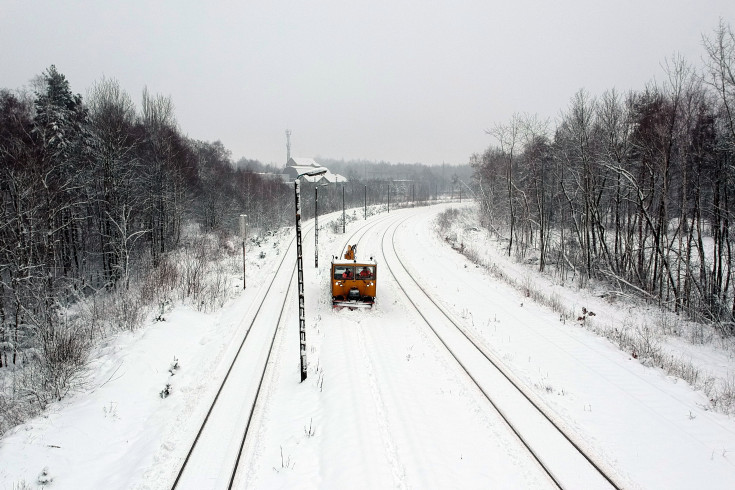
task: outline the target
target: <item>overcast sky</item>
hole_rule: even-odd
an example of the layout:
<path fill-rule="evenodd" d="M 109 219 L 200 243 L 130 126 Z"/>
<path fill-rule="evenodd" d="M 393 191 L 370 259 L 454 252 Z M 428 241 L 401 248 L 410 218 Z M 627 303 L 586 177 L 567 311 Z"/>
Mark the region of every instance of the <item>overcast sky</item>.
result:
<path fill-rule="evenodd" d="M 482 151 L 494 142 L 483 130 L 508 121 L 514 112 L 527 112 L 554 120 L 581 87 L 598 96 L 607 89 L 640 89 L 655 78 L 662 79 L 661 62 L 678 52 L 694 65 L 702 65 L 702 34 L 711 34 L 722 18 L 735 28 L 735 0 L 622 0 L 605 2 L 590 0 L 504 0 L 318 1 L 314 0 L 224 1 L 148 0 L 120 1 L 0 0 L 0 88 L 17 89 L 29 86 L 29 81 L 52 64 L 68 78 L 74 92 L 83 94 L 101 77 L 115 78 L 139 105 L 142 89 L 172 97 L 180 129 L 191 138 L 223 142 L 236 160 L 243 156 L 267 163 L 286 163 L 286 128 L 292 131 L 292 156 L 382 160 L 393 162 L 466 163 L 472 153 Z"/>

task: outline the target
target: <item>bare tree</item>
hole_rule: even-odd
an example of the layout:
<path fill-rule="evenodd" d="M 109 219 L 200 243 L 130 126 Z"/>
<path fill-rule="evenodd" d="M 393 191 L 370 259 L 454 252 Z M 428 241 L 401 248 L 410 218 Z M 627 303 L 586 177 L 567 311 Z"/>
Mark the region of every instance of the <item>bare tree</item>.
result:
<path fill-rule="evenodd" d="M 703 42 L 707 56 L 707 67 L 710 75 L 705 79 L 714 89 L 722 105 L 724 122 L 729 134 L 729 143 L 731 152 L 735 146 L 735 33 L 733 33 L 732 27 L 721 19 L 719 25 L 712 38 L 703 35 Z"/>
<path fill-rule="evenodd" d="M 103 79 L 89 90 L 88 101 L 90 119 L 95 137 L 94 156 L 95 170 L 94 200 L 96 209 L 95 216 L 97 223 L 105 285 L 113 286 L 122 280 L 124 286 L 128 287 L 130 259 L 134 243 L 149 230 L 136 225 L 141 224 L 140 216 L 147 201 L 143 189 L 141 161 L 135 153 L 139 142 L 134 131 L 136 112 L 132 99 L 120 87 L 118 81 Z"/>
<path fill-rule="evenodd" d="M 515 158 L 520 142 L 522 123 L 521 115 L 514 114 L 508 124 L 497 124 L 491 129 L 485 132 L 494 137 L 498 142 L 499 148 L 505 162 L 505 174 L 508 211 L 509 215 L 508 219 L 509 233 L 508 255 L 512 254 L 513 242 L 517 213 L 514 196 L 514 190 L 515 188 L 513 179 Z"/>

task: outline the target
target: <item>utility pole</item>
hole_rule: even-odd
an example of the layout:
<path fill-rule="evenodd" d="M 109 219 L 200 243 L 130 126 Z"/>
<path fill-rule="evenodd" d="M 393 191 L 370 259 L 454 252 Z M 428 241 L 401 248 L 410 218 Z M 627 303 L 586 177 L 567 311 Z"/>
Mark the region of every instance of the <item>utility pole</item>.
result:
<path fill-rule="evenodd" d="M 295 216 L 296 224 L 296 242 L 297 258 L 298 280 L 299 323 L 300 343 L 301 377 L 301 383 L 307 378 L 305 318 L 304 295 L 303 266 L 302 259 L 301 224 L 301 215 L 300 194 L 299 179 L 294 180 L 295 196 L 295 204 L 296 212 Z"/>
<path fill-rule="evenodd" d="M 295 187 L 296 227 L 297 255 L 298 283 L 299 319 L 300 345 L 301 373 L 301 380 L 302 382 L 307 378 L 306 359 L 305 313 L 304 302 L 304 289 L 303 274 L 302 251 L 301 228 L 301 216 L 300 193 L 299 181 L 297 178 L 294 183 Z"/>
<path fill-rule="evenodd" d="M 324 174 L 327 171 L 322 169 L 298 175 L 294 181 L 295 201 L 296 242 L 298 281 L 299 322 L 300 348 L 301 383 L 307 378 L 306 341 L 304 288 L 302 250 L 301 223 L 300 184 L 299 180 L 302 175 L 315 176 Z"/>
<path fill-rule="evenodd" d="M 318 186 L 315 186 L 315 268 L 318 268 L 318 210 Z"/>
<path fill-rule="evenodd" d="M 247 224 L 247 214 L 241 214 L 239 220 L 240 226 L 240 230 L 242 241 L 243 265 L 243 289 L 247 288 L 246 287 L 246 246 Z"/>
<path fill-rule="evenodd" d="M 343 235 L 345 232 L 346 221 L 345 210 L 345 188 L 343 183 L 342 188 L 342 194 L 343 214 Z"/>
<path fill-rule="evenodd" d="M 365 184 L 364 189 L 364 218 L 366 221 L 367 217 L 366 211 L 367 205 L 367 187 Z"/>
<path fill-rule="evenodd" d="M 389 214 L 390 210 L 390 181 L 388 184 L 388 202 L 387 211 Z"/>

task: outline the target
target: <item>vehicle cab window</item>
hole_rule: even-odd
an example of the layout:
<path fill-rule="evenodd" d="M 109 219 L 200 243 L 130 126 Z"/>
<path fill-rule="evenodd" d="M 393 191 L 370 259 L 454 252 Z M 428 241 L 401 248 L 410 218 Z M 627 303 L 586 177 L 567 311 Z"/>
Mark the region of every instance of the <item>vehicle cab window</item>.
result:
<path fill-rule="evenodd" d="M 375 271 L 374 272 L 374 267 L 370 266 L 361 266 L 363 267 L 358 267 L 359 271 L 358 273 L 358 277 L 362 279 L 373 279 Z"/>
<path fill-rule="evenodd" d="M 350 279 L 354 279 L 354 267 L 348 266 L 334 266 L 334 279 L 344 279 L 348 280 Z"/>

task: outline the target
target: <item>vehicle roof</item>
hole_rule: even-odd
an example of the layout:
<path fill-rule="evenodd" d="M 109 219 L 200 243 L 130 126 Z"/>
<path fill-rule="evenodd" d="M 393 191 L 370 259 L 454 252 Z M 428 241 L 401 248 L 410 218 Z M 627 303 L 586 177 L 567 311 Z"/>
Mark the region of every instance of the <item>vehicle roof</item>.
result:
<path fill-rule="evenodd" d="M 373 260 L 361 261 L 356 260 L 338 259 L 333 259 L 332 262 L 333 265 L 345 265 L 368 266 L 376 266 L 377 262 Z"/>

